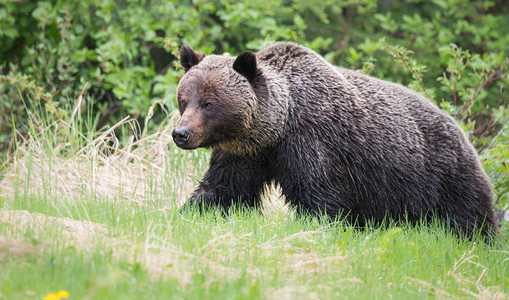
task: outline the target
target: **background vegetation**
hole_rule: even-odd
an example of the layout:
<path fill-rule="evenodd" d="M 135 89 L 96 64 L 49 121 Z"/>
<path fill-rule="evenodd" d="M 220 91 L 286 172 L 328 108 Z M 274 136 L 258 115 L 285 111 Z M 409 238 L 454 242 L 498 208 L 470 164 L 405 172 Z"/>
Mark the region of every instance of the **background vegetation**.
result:
<path fill-rule="evenodd" d="M 509 58 L 509 6 L 505 0 L 470 1 L 466 0 L 384 1 L 283 0 L 211 1 L 126 0 L 40 1 L 0 0 L 0 298 L 41 299 L 45 294 L 68 290 L 72 299 L 198 299 L 269 299 L 350 298 L 357 299 L 456 298 L 508 299 L 509 293 L 508 225 L 502 222 L 500 239 L 490 246 L 479 240 L 459 240 L 438 224 L 419 226 L 389 224 L 383 228 L 354 229 L 345 224 L 296 217 L 284 207 L 275 186 L 269 189 L 262 216 L 254 212 L 236 211 L 226 218 L 213 211 L 202 215 L 179 215 L 177 207 L 185 200 L 205 170 L 210 153 L 206 150 L 182 151 L 171 142 L 171 131 L 177 118 L 175 98 L 176 85 L 183 72 L 178 63 L 178 49 L 185 44 L 208 54 L 261 49 L 276 41 L 295 41 L 314 49 L 332 63 L 405 85 L 429 98 L 457 119 L 476 147 L 495 187 L 494 206 L 507 211 L 509 188 Z"/>

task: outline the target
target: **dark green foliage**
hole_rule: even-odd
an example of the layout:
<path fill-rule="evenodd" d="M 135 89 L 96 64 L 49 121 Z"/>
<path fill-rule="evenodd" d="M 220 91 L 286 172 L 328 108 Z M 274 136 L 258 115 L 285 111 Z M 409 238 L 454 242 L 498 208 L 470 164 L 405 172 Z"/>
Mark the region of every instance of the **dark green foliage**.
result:
<path fill-rule="evenodd" d="M 154 125 L 175 109 L 175 87 L 182 70 L 176 61 L 180 46 L 188 45 L 207 54 L 228 52 L 235 56 L 245 50 L 258 50 L 275 41 L 294 41 L 305 45 L 317 51 L 332 63 L 406 85 L 420 92 L 453 114 L 470 136 L 486 162 L 485 166 L 495 185 L 498 204 L 506 205 L 509 182 L 509 151 L 507 145 L 509 133 L 508 84 L 509 6 L 504 0 L 482 1 L 455 0 L 411 1 L 381 1 L 367 0 L 342 2 L 325 0 L 311 1 L 292 0 L 204 1 L 129 0 L 43 1 L 0 0 L 0 154 L 10 148 L 14 127 L 22 134 L 26 133 L 27 108 L 42 104 L 52 119 L 60 121 L 73 112 L 69 109 L 81 93 L 92 104 L 82 106 L 100 115 L 97 127 L 114 123 L 129 114 L 144 124 L 150 107 L 154 107 Z"/>

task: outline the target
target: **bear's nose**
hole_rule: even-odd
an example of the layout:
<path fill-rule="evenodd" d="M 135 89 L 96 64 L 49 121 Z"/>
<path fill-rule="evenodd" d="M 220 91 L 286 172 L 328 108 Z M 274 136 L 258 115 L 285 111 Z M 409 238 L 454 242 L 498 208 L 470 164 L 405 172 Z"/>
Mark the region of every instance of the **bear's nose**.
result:
<path fill-rule="evenodd" d="M 175 143 L 180 146 L 184 145 L 189 139 L 190 137 L 190 132 L 184 128 L 175 128 L 172 133 L 172 137 L 173 137 Z"/>

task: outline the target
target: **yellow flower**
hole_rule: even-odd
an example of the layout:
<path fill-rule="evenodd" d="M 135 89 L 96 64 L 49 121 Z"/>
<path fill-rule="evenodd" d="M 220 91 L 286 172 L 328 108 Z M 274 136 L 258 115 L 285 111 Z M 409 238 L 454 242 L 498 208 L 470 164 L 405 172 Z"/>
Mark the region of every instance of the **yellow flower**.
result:
<path fill-rule="evenodd" d="M 62 290 L 57 292 L 57 296 L 61 299 L 64 299 L 69 297 L 70 293 L 68 291 Z"/>
<path fill-rule="evenodd" d="M 57 294 L 53 293 L 50 293 L 46 295 L 43 299 L 44 300 L 60 300 L 60 298 Z"/>
<path fill-rule="evenodd" d="M 43 299 L 44 300 L 59 300 L 68 298 L 70 294 L 68 291 L 62 290 L 55 293 L 50 293 L 46 295 Z"/>

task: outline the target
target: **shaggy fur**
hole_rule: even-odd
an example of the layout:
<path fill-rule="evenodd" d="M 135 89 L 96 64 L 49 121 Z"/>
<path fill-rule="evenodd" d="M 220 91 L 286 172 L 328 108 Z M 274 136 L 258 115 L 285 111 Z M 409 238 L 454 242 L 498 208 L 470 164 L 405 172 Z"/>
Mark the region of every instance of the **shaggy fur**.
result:
<path fill-rule="evenodd" d="M 426 99 L 405 87 L 332 66 L 310 49 L 291 43 L 279 43 L 256 53 L 244 52 L 237 57 L 207 56 L 184 47 L 181 52 L 181 62 L 186 71 L 178 86 L 177 95 L 181 117 L 174 133 L 174 139 L 178 146 L 188 150 L 207 146 L 213 150 L 209 168 L 199 186 L 189 200 L 188 205 L 217 205 L 226 210 L 234 203 L 250 207 L 259 207 L 265 184 L 274 182 L 280 185 L 288 203 L 299 211 L 345 218 L 362 226 L 367 220 L 380 221 L 386 218 L 415 222 L 436 216 L 460 234 L 470 236 L 479 228 L 484 237 L 495 233 L 494 218 L 491 206 L 491 185 L 472 146 L 454 120 Z"/>

